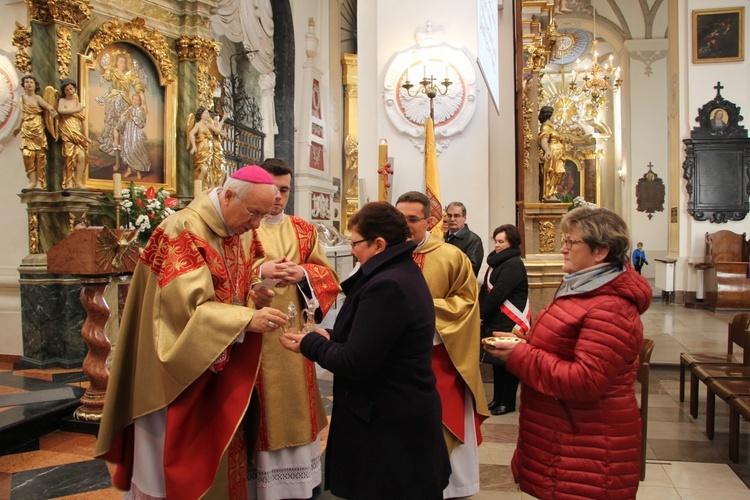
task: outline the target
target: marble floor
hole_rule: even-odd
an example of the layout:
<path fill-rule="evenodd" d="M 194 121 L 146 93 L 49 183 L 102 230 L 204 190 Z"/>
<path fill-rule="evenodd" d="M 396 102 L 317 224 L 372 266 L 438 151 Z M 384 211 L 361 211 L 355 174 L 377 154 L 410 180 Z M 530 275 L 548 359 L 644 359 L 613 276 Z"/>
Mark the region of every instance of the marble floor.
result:
<path fill-rule="evenodd" d="M 649 391 L 649 423 L 646 476 L 638 492 L 637 499 L 702 499 L 714 497 L 726 500 L 750 498 L 750 423 L 742 421 L 740 463 L 734 464 L 728 460 L 728 412 L 726 404 L 719 401 L 716 406 L 716 437 L 712 442 L 705 434 L 705 400 L 701 401 L 697 420 L 690 417 L 687 402 L 680 404 L 678 396 L 678 364 L 680 351 L 725 353 L 727 324 L 734 314 L 689 309 L 656 300 L 643 317 L 646 337 L 655 340 Z M 95 499 L 120 498 L 121 494 L 109 486 L 111 470 L 105 463 L 91 458 L 95 440 L 91 435 L 55 430 L 43 436 L 32 449 L 0 457 L 0 499 L 40 499 L 44 498 Z M 517 435 L 518 412 L 506 415 L 491 417 L 482 426 L 484 441 L 479 450 L 481 474 L 481 490 L 473 499 L 515 499 L 532 498 L 518 491 L 513 481 L 509 466 Z M 66 371 L 12 371 L 11 367 L 0 365 L 0 428 L 5 414 L 17 408 L 7 398 L 28 391 L 17 384 L 7 384 L 8 376 L 50 380 Z M 329 400 L 331 373 L 320 373 L 322 391 Z M 85 388 L 85 382 L 69 382 L 74 388 Z M 334 498 L 324 491 L 318 498 Z M 491 384 L 485 384 L 485 389 L 491 392 Z"/>

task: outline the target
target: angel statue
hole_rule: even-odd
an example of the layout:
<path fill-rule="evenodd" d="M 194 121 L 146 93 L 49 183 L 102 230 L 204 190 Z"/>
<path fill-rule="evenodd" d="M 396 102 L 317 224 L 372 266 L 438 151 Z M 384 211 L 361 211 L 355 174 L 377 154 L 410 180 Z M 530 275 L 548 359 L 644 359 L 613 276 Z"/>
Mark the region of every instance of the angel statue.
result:
<path fill-rule="evenodd" d="M 86 189 L 84 183 L 84 175 L 87 165 L 89 144 L 94 142 L 89 140 L 85 108 L 79 101 L 77 94 L 77 84 L 72 80 L 67 79 L 62 81 L 61 90 L 62 95 L 57 104 L 57 110 L 59 114 L 59 137 L 62 141 L 62 154 L 64 161 L 62 181 L 62 189 Z"/>
<path fill-rule="evenodd" d="M 552 117 L 554 112 L 554 108 L 550 106 L 544 106 L 540 109 L 539 116 L 539 122 L 541 126 L 540 132 L 538 137 L 539 141 L 539 145 L 543 152 L 542 177 L 543 177 L 541 199 L 542 201 L 549 200 L 558 201 L 556 197 L 558 186 L 566 172 L 563 158 L 564 150 L 564 143 L 562 138 L 552 125 Z"/>
<path fill-rule="evenodd" d="M 20 147 L 23 157 L 24 165 L 29 182 L 24 189 L 46 189 L 47 185 L 46 178 L 46 168 L 47 162 L 46 157 L 48 145 L 44 129 L 46 125 L 53 137 L 57 136 L 56 125 L 54 121 L 58 114 L 52 105 L 36 93 L 40 89 L 38 81 L 32 75 L 24 75 L 20 81 L 24 91 L 21 98 L 22 122 L 13 132 L 13 136 L 21 135 L 21 143 Z M 52 89 L 52 96 L 56 90 Z"/>
<path fill-rule="evenodd" d="M 131 87 L 140 97 L 141 105 L 147 115 L 148 111 L 145 91 L 149 89 L 149 82 L 144 67 L 126 51 L 118 50 L 114 52 L 114 61 L 112 61 L 113 53 L 107 52 L 101 57 L 98 68 L 101 73 L 102 86 L 107 84 L 103 82 L 109 82 L 110 87 L 104 95 L 96 98 L 97 103 L 104 106 L 104 129 L 99 139 L 101 151 L 115 158 L 114 172 L 120 169 L 120 152 L 123 147 L 125 121 L 120 119 L 132 105 L 130 94 Z"/>
<path fill-rule="evenodd" d="M 226 162 L 222 142 L 227 136 L 226 132 L 223 129 L 224 123 L 227 117 L 226 113 L 222 118 L 217 113 L 213 117 L 213 121 L 218 129 L 218 133 L 212 128 L 212 155 L 210 165 L 209 181 L 210 187 L 216 187 L 221 185 L 226 171 Z"/>
<path fill-rule="evenodd" d="M 213 166 L 213 139 L 214 135 L 219 135 L 223 133 L 219 124 L 214 121 L 208 109 L 202 106 L 197 109 L 195 114 L 190 114 L 188 118 L 187 128 L 188 132 L 187 143 L 187 147 L 193 156 L 194 172 L 194 180 L 200 180 L 205 191 L 213 186 L 207 180 L 212 181 L 214 177 L 209 177 L 208 175 Z M 223 121 L 219 123 L 223 126 Z"/>

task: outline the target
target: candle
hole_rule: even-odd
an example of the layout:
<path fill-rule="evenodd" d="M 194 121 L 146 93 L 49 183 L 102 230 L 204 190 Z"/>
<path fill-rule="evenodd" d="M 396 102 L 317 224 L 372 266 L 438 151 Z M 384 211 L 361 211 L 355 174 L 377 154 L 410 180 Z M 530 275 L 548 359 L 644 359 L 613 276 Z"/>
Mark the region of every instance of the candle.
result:
<path fill-rule="evenodd" d="M 202 182 L 200 179 L 196 179 L 195 181 L 194 179 L 194 198 L 201 194 L 202 190 Z"/>
<path fill-rule="evenodd" d="M 117 173 L 114 173 L 112 179 L 113 177 L 113 193 L 114 197 L 118 199 L 122 197 L 122 187 L 121 174 Z"/>

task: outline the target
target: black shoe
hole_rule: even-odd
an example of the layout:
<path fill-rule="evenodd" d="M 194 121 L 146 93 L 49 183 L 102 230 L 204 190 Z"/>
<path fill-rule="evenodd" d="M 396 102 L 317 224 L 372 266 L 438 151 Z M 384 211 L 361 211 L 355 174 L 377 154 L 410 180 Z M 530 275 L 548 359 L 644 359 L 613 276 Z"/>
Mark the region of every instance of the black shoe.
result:
<path fill-rule="evenodd" d="M 491 414 L 496 416 L 505 414 L 510 413 L 515 411 L 515 407 L 500 405 L 495 408 L 491 410 Z"/>
<path fill-rule="evenodd" d="M 488 408 L 489 410 L 493 410 L 501 406 L 501 403 L 498 401 L 493 400 L 493 401 L 488 404 Z"/>

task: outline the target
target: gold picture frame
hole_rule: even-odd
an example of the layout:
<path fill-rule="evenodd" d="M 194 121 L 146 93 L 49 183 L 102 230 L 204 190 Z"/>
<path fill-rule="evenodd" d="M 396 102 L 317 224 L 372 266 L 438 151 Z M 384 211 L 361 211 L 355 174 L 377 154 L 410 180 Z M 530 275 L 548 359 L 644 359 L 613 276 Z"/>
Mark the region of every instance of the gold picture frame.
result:
<path fill-rule="evenodd" d="M 79 78 L 80 100 L 85 107 L 89 136 L 93 142 L 89 148 L 89 165 L 85 178 L 86 187 L 93 190 L 111 191 L 114 187 L 113 174 L 120 173 L 123 187 L 127 187 L 130 182 L 147 187 L 162 188 L 172 193 L 176 192 L 176 111 L 177 87 L 174 69 L 164 37 L 154 30 L 147 30 L 143 19 L 137 17 L 124 25 L 117 20 L 104 24 L 92 39 L 85 54 L 79 54 Z M 133 169 L 128 162 L 132 161 Z"/>
<path fill-rule="evenodd" d="M 744 61 L 744 6 L 735 8 L 696 10 L 692 11 L 692 25 L 693 55 L 692 59 L 693 63 L 707 63 Z"/>

